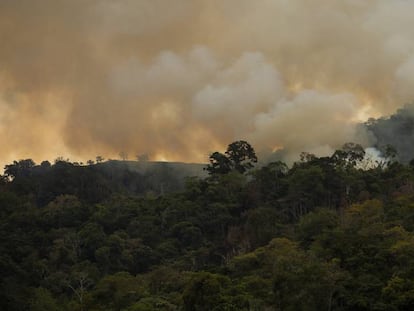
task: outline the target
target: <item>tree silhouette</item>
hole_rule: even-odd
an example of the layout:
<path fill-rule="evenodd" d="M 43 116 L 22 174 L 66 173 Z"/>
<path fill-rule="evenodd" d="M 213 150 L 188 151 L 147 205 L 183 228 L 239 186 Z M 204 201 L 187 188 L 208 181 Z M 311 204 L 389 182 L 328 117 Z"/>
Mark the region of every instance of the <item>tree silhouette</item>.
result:
<path fill-rule="evenodd" d="M 241 140 L 240 141 L 236 141 L 228 145 L 228 147 L 225 153 L 215 152 L 211 154 L 209 158 L 210 164 L 206 168 L 210 175 L 219 174 L 226 174 L 232 171 L 236 171 L 243 174 L 248 170 L 254 167 L 253 163 L 257 163 L 257 157 L 253 148 L 248 142 Z"/>

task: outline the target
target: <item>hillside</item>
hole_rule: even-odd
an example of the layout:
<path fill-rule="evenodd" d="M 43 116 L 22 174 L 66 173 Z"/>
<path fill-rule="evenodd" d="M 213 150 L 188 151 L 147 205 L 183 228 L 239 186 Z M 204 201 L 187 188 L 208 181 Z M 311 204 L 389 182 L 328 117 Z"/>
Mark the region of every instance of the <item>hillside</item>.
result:
<path fill-rule="evenodd" d="M 39 206 L 46 204 L 59 195 L 67 194 L 75 195 L 80 199 L 90 203 L 100 202 L 115 193 L 125 194 L 133 196 L 157 195 L 184 190 L 186 178 L 197 177 L 206 177 L 206 172 L 202 169 L 206 166 L 202 164 L 194 164 L 167 162 L 152 162 L 118 161 L 113 160 L 101 163 L 84 166 L 66 161 L 58 161 L 52 165 L 46 161 L 37 166 L 32 160 L 28 159 L 15 162 L 6 166 L 5 176 L 13 182 L 8 185 L 14 192 L 23 194 L 29 191 L 35 198 Z"/>
<path fill-rule="evenodd" d="M 162 182 L 169 191 L 187 174 L 201 172 L 199 165 L 124 162 L 116 161 L 87 166 L 79 166 L 66 162 L 36 165 L 26 159 L 8 166 L 0 184 L 0 310 L 59 310 L 63 311 L 102 310 L 110 311 L 167 310 L 412 310 L 414 299 L 414 166 L 401 164 L 390 158 L 362 169 L 363 149 L 357 144 L 347 144 L 329 157 L 318 157 L 307 153 L 289 169 L 283 162 L 274 162 L 260 168 L 251 168 L 256 160 L 253 149 L 244 151 L 229 149 L 225 152 L 212 154 L 207 176 L 188 179 L 179 191 L 153 193 Z"/>

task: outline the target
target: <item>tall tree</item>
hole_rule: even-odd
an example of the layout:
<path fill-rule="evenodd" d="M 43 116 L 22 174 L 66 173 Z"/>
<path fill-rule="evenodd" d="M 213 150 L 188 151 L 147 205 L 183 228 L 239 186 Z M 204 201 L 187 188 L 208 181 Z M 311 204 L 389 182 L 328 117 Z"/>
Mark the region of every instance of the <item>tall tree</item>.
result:
<path fill-rule="evenodd" d="M 254 167 L 254 163 L 257 163 L 257 157 L 253 148 L 248 142 L 241 140 L 229 144 L 225 153 L 215 152 L 210 155 L 210 163 L 206 169 L 210 175 L 219 174 L 226 174 L 234 170 L 242 174 L 243 174 L 248 170 Z"/>

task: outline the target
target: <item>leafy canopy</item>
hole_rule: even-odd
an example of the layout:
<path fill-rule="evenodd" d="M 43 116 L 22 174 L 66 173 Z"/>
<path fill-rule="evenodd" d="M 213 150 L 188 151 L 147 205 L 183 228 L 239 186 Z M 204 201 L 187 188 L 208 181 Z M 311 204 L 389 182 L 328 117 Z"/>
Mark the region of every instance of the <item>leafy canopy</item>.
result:
<path fill-rule="evenodd" d="M 210 163 L 206 169 L 210 175 L 221 174 L 226 174 L 232 171 L 236 171 L 243 174 L 248 170 L 254 167 L 254 163 L 257 163 L 257 157 L 253 148 L 249 143 L 243 140 L 239 140 L 241 141 L 236 141 L 228 145 L 227 149 L 224 154 L 219 152 L 215 152 L 210 155 L 209 159 Z"/>

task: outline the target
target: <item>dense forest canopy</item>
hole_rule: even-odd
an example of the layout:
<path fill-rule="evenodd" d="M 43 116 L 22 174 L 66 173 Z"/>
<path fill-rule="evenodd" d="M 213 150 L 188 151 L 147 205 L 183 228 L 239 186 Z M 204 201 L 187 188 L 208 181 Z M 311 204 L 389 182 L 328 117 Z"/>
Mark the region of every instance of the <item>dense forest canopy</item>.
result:
<path fill-rule="evenodd" d="M 290 168 L 280 160 L 256 168 L 257 157 L 251 145 L 244 140 L 231 143 L 225 153 L 213 152 L 204 175 L 200 167 L 171 166 L 166 163 L 148 164 L 151 168 L 145 170 L 128 161 L 103 162 L 84 166 L 62 160 L 52 164 L 46 161 L 37 166 L 30 158 L 6 165 L 0 184 L 0 310 L 111 310 L 115 311 L 166 310 L 411 310 L 414 304 L 414 164 L 400 164 L 394 152 L 385 153 L 382 159 L 367 158 L 364 149 L 358 144 L 348 143 L 330 156 L 320 157 L 305 152 Z"/>
<path fill-rule="evenodd" d="M 400 105 L 414 100 L 414 1 L 400 0 L 293 0 L 117 0 L 0 0 L 0 167 L 6 166 L 0 177 L 0 311 L 131 311 L 154 310 L 215 311 L 244 310 L 311 311 L 414 310 L 414 104 Z M 120 161 L 104 160 L 119 156 Z"/>

